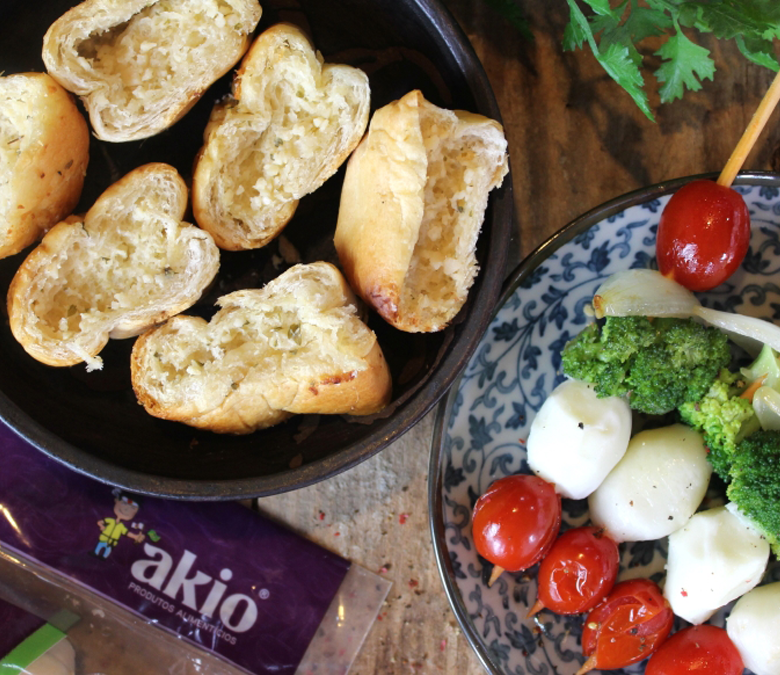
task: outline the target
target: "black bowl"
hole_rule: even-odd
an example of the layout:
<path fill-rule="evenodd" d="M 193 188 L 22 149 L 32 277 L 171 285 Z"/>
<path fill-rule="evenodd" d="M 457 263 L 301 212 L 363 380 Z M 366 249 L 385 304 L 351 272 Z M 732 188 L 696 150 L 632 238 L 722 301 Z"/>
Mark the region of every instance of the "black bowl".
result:
<path fill-rule="evenodd" d="M 351 467 L 383 449 L 419 421 L 439 400 L 465 365 L 487 325 L 501 289 L 512 228 L 511 176 L 507 176 L 502 187 L 492 195 L 477 250 L 481 270 L 468 302 L 451 327 L 437 334 L 413 335 L 394 330 L 373 314 L 370 319 L 393 373 L 393 404 L 382 414 L 367 420 L 342 416 L 296 417 L 284 424 L 245 436 L 220 436 L 150 417 L 136 401 L 129 382 L 129 355 L 133 340 L 112 341 L 102 353 L 104 371 L 87 373 L 83 365 L 66 368 L 47 367 L 27 356 L 11 335 L 6 314 L 0 330 L 0 416 L 13 429 L 46 454 L 80 472 L 136 492 L 172 498 L 214 500 L 262 496 L 306 486 Z M 326 60 L 361 66 L 370 76 L 373 108 L 377 108 L 418 87 L 436 105 L 472 110 L 499 120 L 499 112 L 487 78 L 467 39 L 446 9 L 435 0 L 275 0 L 261 3 L 264 10 L 258 32 L 282 19 L 305 28 Z M 85 211 L 109 184 L 137 166 L 154 160 L 173 164 L 187 180 L 213 102 L 229 91 L 231 74 L 218 81 L 184 119 L 156 138 L 125 144 L 109 144 L 93 139 L 86 185 L 78 211 Z M 43 35 L 50 24 L 73 4 L 73 0 L 4 0 L 0 12 L 0 70 L 7 73 L 44 70 L 40 54 Z M 303 261 L 338 260 L 332 242 L 344 169 L 302 202 L 283 235 L 297 248 Z M 223 253 L 221 271 L 211 291 L 189 312 L 209 316 L 216 298 L 235 289 L 261 286 L 281 271 L 278 242 L 255 252 Z M 25 253 L 0 261 L 0 288 L 5 292 Z"/>

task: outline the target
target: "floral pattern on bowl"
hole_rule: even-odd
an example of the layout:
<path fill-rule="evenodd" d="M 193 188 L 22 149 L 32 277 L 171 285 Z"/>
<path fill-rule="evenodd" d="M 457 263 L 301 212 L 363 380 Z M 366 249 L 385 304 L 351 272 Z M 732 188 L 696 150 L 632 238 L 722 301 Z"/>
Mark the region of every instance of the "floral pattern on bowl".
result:
<path fill-rule="evenodd" d="M 560 616 L 544 610 L 534 620 L 525 618 L 536 597 L 535 568 L 519 574 L 503 573 L 490 589 L 487 585 L 492 566 L 475 553 L 471 533 L 471 512 L 476 500 L 496 478 L 528 470 L 524 445 L 531 421 L 550 391 L 562 381 L 560 351 L 592 319 L 588 311 L 594 291 L 609 275 L 621 269 L 655 267 L 655 238 L 660 215 L 671 194 L 689 179 L 680 179 L 619 197 L 573 221 L 532 253 L 513 273 L 489 328 L 460 378 L 438 409 L 431 459 L 430 501 L 431 529 L 440 574 L 451 605 L 469 641 L 488 672 L 498 675 L 573 675 L 585 660 L 580 651 L 583 616 Z M 752 215 L 751 247 L 739 271 L 723 285 L 699 297 L 705 305 L 780 322 L 780 175 L 761 173 L 741 174 L 734 187 L 742 194 Z M 646 576 L 663 583 L 667 540 L 622 544 L 620 579 Z M 581 525 L 588 521 L 587 500 L 563 500 L 563 528 Z M 771 563 L 764 580 L 780 580 L 780 563 Z M 643 673 L 644 662 L 611 673 Z M 710 620 L 723 626 L 728 606 Z"/>

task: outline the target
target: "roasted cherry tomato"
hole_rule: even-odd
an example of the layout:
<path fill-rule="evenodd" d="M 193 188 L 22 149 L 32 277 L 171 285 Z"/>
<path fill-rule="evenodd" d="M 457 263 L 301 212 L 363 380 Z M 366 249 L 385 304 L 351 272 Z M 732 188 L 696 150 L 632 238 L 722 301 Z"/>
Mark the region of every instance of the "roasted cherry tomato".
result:
<path fill-rule="evenodd" d="M 741 675 L 745 667 L 737 649 L 724 629 L 708 624 L 687 627 L 676 633 L 666 641 L 650 659 L 645 670 L 645 675 L 684 675 L 688 674 L 711 675 Z"/>
<path fill-rule="evenodd" d="M 710 180 L 696 180 L 687 184 L 674 193 L 662 213 L 658 227 L 656 252 L 660 272 L 693 291 L 710 290 L 725 281 L 740 265 L 748 250 L 750 235 L 750 215 L 743 198 L 734 190 Z"/>
<path fill-rule="evenodd" d="M 535 564 L 547 553 L 559 531 L 561 519 L 561 500 L 553 486 L 535 475 L 518 474 L 505 477 L 495 481 L 477 501 L 473 510 L 472 527 L 476 551 L 483 557 L 499 567 L 512 572 L 523 570 Z"/>
<path fill-rule="evenodd" d="M 647 658 L 666 640 L 672 628 L 674 616 L 670 607 L 657 584 L 647 579 L 633 579 L 616 584 L 610 594 L 597 605 L 587 616 L 582 637 L 583 652 L 588 659 L 576 675 L 581 675 L 595 668 L 605 670 L 621 668 Z"/>
<path fill-rule="evenodd" d="M 574 614 L 589 611 L 611 591 L 615 583 L 619 568 L 619 553 L 617 544 L 603 533 L 603 529 L 593 526 L 572 528 L 561 535 L 541 562 L 538 573 L 538 598 L 532 614 L 544 607 L 560 614 Z"/>

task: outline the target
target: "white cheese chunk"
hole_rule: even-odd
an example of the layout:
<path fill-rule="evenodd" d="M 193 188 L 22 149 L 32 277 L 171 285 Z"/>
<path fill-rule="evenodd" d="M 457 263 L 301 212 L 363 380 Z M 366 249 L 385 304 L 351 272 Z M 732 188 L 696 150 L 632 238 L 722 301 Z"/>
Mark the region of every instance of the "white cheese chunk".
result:
<path fill-rule="evenodd" d="M 780 675 L 780 582 L 774 582 L 754 588 L 739 599 L 727 620 L 727 633 L 739 651 L 745 666 L 757 675 Z"/>
<path fill-rule="evenodd" d="M 556 387 L 545 401 L 532 423 L 527 442 L 527 457 L 530 468 L 540 477 L 553 484 L 563 497 L 575 499 L 585 498 L 596 489 L 625 453 L 631 435 L 631 412 L 627 402 L 619 397 L 598 398 L 592 386 L 580 381 L 568 380 Z"/>
<path fill-rule="evenodd" d="M 664 594 L 676 615 L 694 624 L 702 623 L 710 618 L 718 609 L 756 586 L 761 579 L 767 564 L 770 551 L 769 544 L 749 523 L 726 507 L 717 507 L 697 513 L 685 527 L 670 535 Z"/>
<path fill-rule="evenodd" d="M 589 499 L 590 516 L 594 523 L 605 528 L 608 534 L 616 541 L 648 541 L 664 537 L 685 525 L 699 506 L 706 492 L 712 469 L 707 459 L 707 452 L 700 434 L 685 425 L 675 424 L 666 427 L 642 431 L 633 437 L 624 456 Z"/>

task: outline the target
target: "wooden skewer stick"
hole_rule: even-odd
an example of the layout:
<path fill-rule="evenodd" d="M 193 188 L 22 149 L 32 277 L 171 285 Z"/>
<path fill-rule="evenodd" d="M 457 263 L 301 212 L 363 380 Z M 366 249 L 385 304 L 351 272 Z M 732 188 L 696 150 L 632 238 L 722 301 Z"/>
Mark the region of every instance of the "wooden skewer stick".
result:
<path fill-rule="evenodd" d="M 533 607 L 529 611 L 526 616 L 527 619 L 529 619 L 545 608 L 544 604 L 538 598 Z"/>
<path fill-rule="evenodd" d="M 719 185 L 730 187 L 774 109 L 780 99 L 780 70 L 778 72 L 755 112 L 742 137 L 732 153 L 717 181 Z"/>
<path fill-rule="evenodd" d="M 489 588 L 499 577 L 504 571 L 502 567 L 495 565 L 493 569 L 489 580 L 487 584 Z"/>

